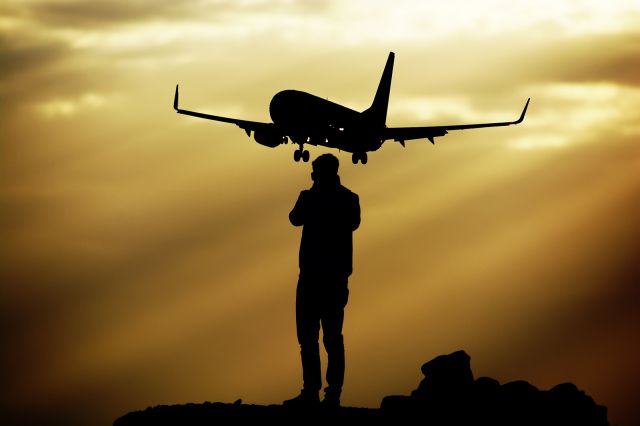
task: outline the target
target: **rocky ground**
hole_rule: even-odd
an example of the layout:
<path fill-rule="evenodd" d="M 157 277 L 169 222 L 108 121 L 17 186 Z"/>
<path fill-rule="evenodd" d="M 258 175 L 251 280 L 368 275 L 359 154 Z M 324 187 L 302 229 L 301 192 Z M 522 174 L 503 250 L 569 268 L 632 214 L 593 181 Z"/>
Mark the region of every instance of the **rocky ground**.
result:
<path fill-rule="evenodd" d="M 113 426 L 154 426 L 175 425 L 188 426 L 254 424 L 277 425 L 312 424 L 405 425 L 413 424 L 442 425 L 559 425 L 604 426 L 608 424 L 606 407 L 598 405 L 591 398 L 571 383 L 560 384 L 548 390 L 540 390 L 525 381 L 515 381 L 502 384 L 495 380 L 487 377 L 474 378 L 470 366 L 470 358 L 463 350 L 437 357 L 422 366 L 423 379 L 417 389 L 409 395 L 395 395 L 384 397 L 379 409 L 344 407 L 336 409 L 309 408 L 297 409 L 274 405 L 267 406 L 242 404 L 240 400 L 232 404 L 216 402 L 210 403 L 150 407 L 145 410 L 128 413 L 115 421 Z"/>

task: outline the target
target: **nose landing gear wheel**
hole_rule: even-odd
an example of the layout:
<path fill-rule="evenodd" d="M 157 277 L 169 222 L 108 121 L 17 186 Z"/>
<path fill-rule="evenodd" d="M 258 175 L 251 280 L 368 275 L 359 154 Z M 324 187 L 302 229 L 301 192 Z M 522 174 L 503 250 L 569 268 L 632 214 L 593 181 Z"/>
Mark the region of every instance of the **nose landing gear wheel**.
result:
<path fill-rule="evenodd" d="M 308 150 L 304 150 L 301 155 L 303 162 L 308 162 L 310 158 L 310 154 Z"/>
<path fill-rule="evenodd" d="M 294 161 L 299 162 L 302 156 L 301 151 L 297 150 L 295 151 L 294 152 Z"/>

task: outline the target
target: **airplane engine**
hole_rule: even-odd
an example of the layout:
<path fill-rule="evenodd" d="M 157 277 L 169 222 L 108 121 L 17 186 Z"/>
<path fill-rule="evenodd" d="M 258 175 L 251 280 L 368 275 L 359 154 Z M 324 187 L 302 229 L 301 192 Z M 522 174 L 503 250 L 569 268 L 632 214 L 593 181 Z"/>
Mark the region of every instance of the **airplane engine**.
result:
<path fill-rule="evenodd" d="M 286 144 L 288 141 L 287 137 L 280 134 L 276 132 L 265 130 L 254 131 L 254 138 L 256 142 L 262 145 L 269 147 L 274 148 L 281 144 Z"/>

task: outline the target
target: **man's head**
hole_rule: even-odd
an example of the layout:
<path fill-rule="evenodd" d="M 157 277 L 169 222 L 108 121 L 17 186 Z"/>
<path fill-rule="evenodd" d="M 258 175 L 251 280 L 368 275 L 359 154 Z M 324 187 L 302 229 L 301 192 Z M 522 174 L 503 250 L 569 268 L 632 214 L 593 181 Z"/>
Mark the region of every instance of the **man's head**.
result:
<path fill-rule="evenodd" d="M 312 171 L 311 176 L 314 182 L 331 181 L 337 177 L 338 173 L 339 163 L 338 158 L 331 154 L 323 154 L 316 158 L 312 163 Z"/>

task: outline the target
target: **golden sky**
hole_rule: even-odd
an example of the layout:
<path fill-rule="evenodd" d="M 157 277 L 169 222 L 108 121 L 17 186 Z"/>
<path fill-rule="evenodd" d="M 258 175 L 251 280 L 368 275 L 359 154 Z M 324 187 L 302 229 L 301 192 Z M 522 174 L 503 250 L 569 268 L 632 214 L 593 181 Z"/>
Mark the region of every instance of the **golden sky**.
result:
<path fill-rule="evenodd" d="M 475 376 L 493 376 L 502 382 L 524 379 L 543 389 L 569 380 L 608 407 L 612 424 L 638 424 L 637 391 L 640 381 L 640 75 L 640 3 L 636 0 L 452 1 L 326 1 L 4 0 L 0 6 L 0 190 L 2 243 L 0 298 L 2 382 L 0 403 L 6 415 L 36 424 L 107 425 L 121 414 L 151 405 L 207 401 L 277 403 L 296 394 L 302 382 L 293 320 L 299 233 L 286 218 L 300 190 L 310 185 L 309 164 L 294 163 L 292 145 L 271 149 L 256 144 L 237 127 L 174 114 L 171 105 L 175 83 L 181 83 L 181 103 L 186 108 L 266 122 L 270 97 L 282 89 L 300 89 L 362 111 L 371 103 L 388 51 L 397 52 L 387 125 L 430 125 L 516 119 L 527 97 L 533 98 L 523 125 L 455 132 L 435 142 L 386 143 L 365 165 L 352 166 L 349 154 L 340 153 L 342 182 L 361 196 L 362 224 L 354 236 L 355 262 L 345 323 L 347 367 L 343 404 L 376 407 L 384 395 L 411 392 L 421 379 L 420 364 L 437 355 L 464 348 L 471 356 Z M 326 151 L 311 146 L 312 157 Z"/>

